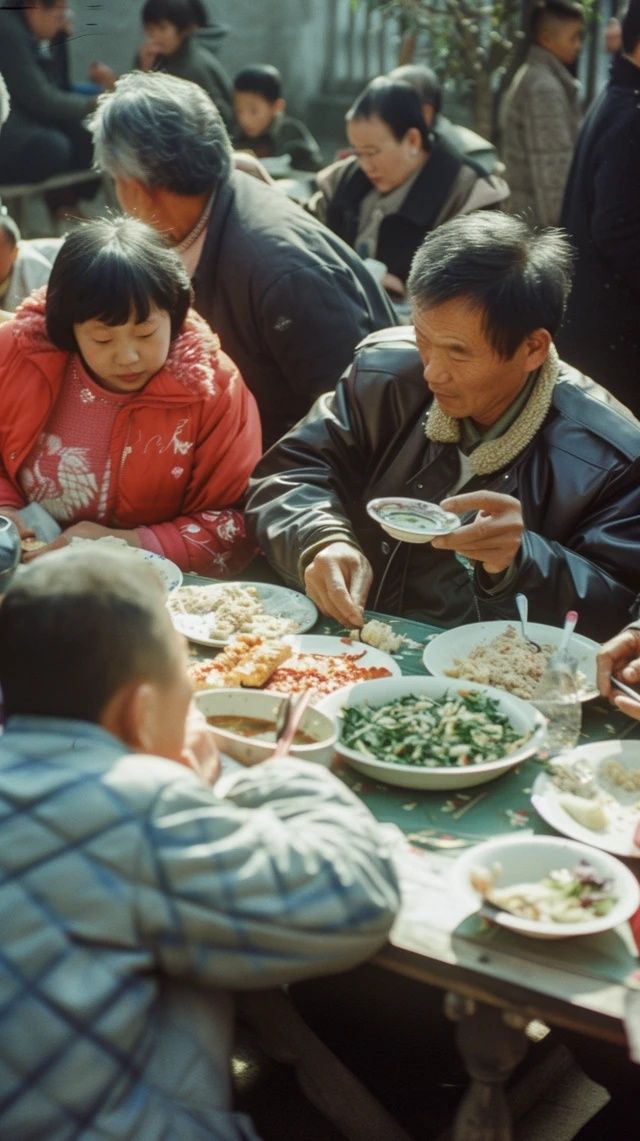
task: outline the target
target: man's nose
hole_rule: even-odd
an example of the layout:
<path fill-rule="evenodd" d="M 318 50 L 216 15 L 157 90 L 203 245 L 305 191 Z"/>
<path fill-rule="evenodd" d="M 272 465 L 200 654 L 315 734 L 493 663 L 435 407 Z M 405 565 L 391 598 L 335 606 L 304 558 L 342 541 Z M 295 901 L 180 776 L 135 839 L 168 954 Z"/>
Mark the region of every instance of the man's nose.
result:
<path fill-rule="evenodd" d="M 438 380 L 446 379 L 448 373 L 445 360 L 437 352 L 431 351 L 426 359 L 423 355 L 423 373 L 425 380 L 428 384 L 433 382 L 437 384 Z"/>

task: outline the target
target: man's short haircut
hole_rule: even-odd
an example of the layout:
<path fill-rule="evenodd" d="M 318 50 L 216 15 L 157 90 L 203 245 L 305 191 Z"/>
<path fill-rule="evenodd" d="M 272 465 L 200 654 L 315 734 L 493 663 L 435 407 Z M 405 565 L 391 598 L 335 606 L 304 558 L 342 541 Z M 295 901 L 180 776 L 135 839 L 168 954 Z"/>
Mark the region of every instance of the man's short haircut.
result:
<path fill-rule="evenodd" d="M 144 26 L 157 25 L 165 21 L 173 25 L 181 32 L 194 28 L 207 27 L 208 21 L 206 10 L 200 0 L 146 0 L 140 17 Z"/>
<path fill-rule="evenodd" d="M 131 554 L 101 548 L 94 550 L 67 548 L 35 560 L 16 575 L 0 605 L 0 685 L 3 694 L 5 717 L 18 714 L 70 718 L 97 723 L 106 705 L 122 685 L 136 680 L 169 684 L 176 664 L 171 652 L 162 587 L 153 569 Z"/>
<path fill-rule="evenodd" d="M 532 230 L 519 218 L 496 211 L 480 211 L 456 217 L 428 234 L 414 256 L 408 281 L 408 292 L 411 303 L 418 312 L 459 298 L 484 313 L 484 332 L 490 344 L 502 359 L 509 359 L 528 335 L 537 328 L 545 328 L 553 338 L 560 326 L 571 284 L 571 247 L 564 233 L 557 229 Z"/>
<path fill-rule="evenodd" d="M 419 132 L 426 150 L 430 150 L 430 135 L 423 116 L 421 100 L 415 88 L 405 81 L 395 81 L 385 76 L 380 76 L 371 81 L 355 101 L 345 116 L 347 123 L 358 120 L 368 120 L 374 117 L 381 119 L 389 128 L 395 138 L 400 142 L 410 128 L 416 128 Z"/>
<path fill-rule="evenodd" d="M 221 115 L 207 93 L 198 85 L 165 73 L 147 73 L 135 71 L 125 75 L 116 82 L 114 90 L 100 95 L 92 121 L 96 165 L 114 178 L 135 179 L 150 189 L 162 188 L 178 195 L 193 196 L 211 192 L 230 177 L 232 162 L 231 144 Z"/>
<path fill-rule="evenodd" d="M 388 73 L 387 78 L 393 81 L 401 81 L 407 83 L 416 90 L 422 103 L 431 106 L 437 115 L 442 109 L 442 86 L 435 72 L 425 64 L 415 63 L 398 66 Z"/>
<path fill-rule="evenodd" d="M 3 208 L 0 205 L 0 231 L 8 240 L 12 248 L 16 247 L 21 238 L 20 229 L 12 216 L 7 213 L 3 212 Z"/>
<path fill-rule="evenodd" d="M 233 91 L 255 94 L 259 95 L 269 103 L 273 103 L 282 97 L 282 82 L 281 75 L 277 68 L 269 64 L 255 64 L 244 67 L 236 74 L 233 81 Z"/>
<path fill-rule="evenodd" d="M 0 74 L 0 129 L 7 119 L 10 111 L 10 99 L 8 90 L 2 74 Z"/>
<path fill-rule="evenodd" d="M 171 319 L 171 337 L 175 337 L 183 324 L 192 296 L 189 277 L 176 252 L 167 245 L 163 237 L 144 223 L 125 216 L 93 220 L 79 227 L 67 236 L 54 261 L 48 284 L 46 300 L 46 320 L 48 335 L 55 346 L 65 351 L 78 351 L 72 325 L 95 318 L 111 326 L 128 323 L 133 312 L 138 323 L 147 320 L 152 305 L 168 313 Z"/>
<path fill-rule="evenodd" d="M 543 0 L 543 2 L 535 5 L 532 11 L 530 19 L 530 38 L 536 42 L 544 31 L 551 29 L 561 23 L 580 21 L 584 23 L 584 12 L 580 3 L 569 0 Z"/>
<path fill-rule="evenodd" d="M 622 21 L 622 41 L 624 53 L 631 54 L 635 51 L 640 41 L 640 0 L 631 0 Z"/>

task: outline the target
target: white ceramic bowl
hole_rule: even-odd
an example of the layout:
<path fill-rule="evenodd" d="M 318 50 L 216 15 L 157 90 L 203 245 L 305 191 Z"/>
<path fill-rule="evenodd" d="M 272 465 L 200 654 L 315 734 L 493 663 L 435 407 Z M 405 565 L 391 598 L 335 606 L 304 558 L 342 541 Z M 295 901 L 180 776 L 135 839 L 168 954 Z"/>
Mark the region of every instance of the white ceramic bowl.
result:
<path fill-rule="evenodd" d="M 470 787 L 491 781 L 536 752 L 545 735 L 545 721 L 532 705 L 499 689 L 457 679 L 434 678 L 423 676 L 401 676 L 357 683 L 342 695 L 339 691 L 318 703 L 318 707 L 330 715 L 339 716 L 342 707 L 367 703 L 373 706 L 380 706 L 397 698 L 409 695 L 424 695 L 435 698 L 461 691 L 479 691 L 495 699 L 501 712 L 505 714 L 519 734 L 529 734 L 526 743 L 513 753 L 497 760 L 460 768 L 416 766 L 382 761 L 353 749 L 337 740 L 335 748 L 354 768 L 379 781 L 402 787 L 431 790 L 449 790 Z"/>
<path fill-rule="evenodd" d="M 499 887 L 526 882 L 537 882 L 548 872 L 566 867 L 571 868 L 584 859 L 603 877 L 611 881 L 611 889 L 616 901 L 607 916 L 589 918 L 582 923 L 541 922 L 518 917 L 507 912 L 496 912 L 495 922 L 517 933 L 539 939 L 555 939 L 599 933 L 613 928 L 631 917 L 640 905 L 640 886 L 634 874 L 614 856 L 574 841 L 558 837 L 508 835 L 494 838 L 471 848 L 457 858 L 452 870 L 452 878 L 457 889 L 468 896 L 470 903 L 480 904 L 481 898 L 471 885 L 470 876 L 472 869 L 500 863 L 502 872 L 497 882 Z"/>
<path fill-rule="evenodd" d="M 206 717 L 214 715 L 237 715 L 275 721 L 282 703 L 286 698 L 283 694 L 239 688 L 202 690 L 194 695 L 196 705 Z M 313 744 L 293 745 L 289 752 L 295 757 L 328 766 L 333 756 L 337 730 L 332 719 L 310 705 L 303 716 L 300 729 L 316 739 Z M 244 765 L 251 766 L 268 758 L 273 753 L 274 743 L 238 734 L 212 724 L 210 727 L 219 749 Z"/>
<path fill-rule="evenodd" d="M 367 502 L 367 512 L 392 538 L 411 543 L 425 543 L 436 537 L 457 530 L 461 525 L 461 518 L 454 513 L 444 511 L 439 505 L 408 497 L 380 497 Z"/>
<path fill-rule="evenodd" d="M 444 676 L 447 669 L 452 668 L 456 658 L 460 659 L 473 656 L 474 650 L 482 644 L 487 644 L 505 631 L 508 626 L 515 627 L 520 634 L 519 621 L 515 618 L 511 620 L 494 620 L 465 624 L 454 629 L 447 630 L 429 640 L 423 654 L 424 665 L 432 675 Z M 596 673 L 596 656 L 600 648 L 599 644 L 584 636 L 574 633 L 569 637 L 568 650 L 576 660 L 578 668 L 585 676 L 584 688 L 579 692 L 580 700 L 585 701 L 597 696 Z M 541 623 L 527 622 L 527 632 L 530 638 L 541 644 L 559 646 L 563 633 L 562 628 Z"/>

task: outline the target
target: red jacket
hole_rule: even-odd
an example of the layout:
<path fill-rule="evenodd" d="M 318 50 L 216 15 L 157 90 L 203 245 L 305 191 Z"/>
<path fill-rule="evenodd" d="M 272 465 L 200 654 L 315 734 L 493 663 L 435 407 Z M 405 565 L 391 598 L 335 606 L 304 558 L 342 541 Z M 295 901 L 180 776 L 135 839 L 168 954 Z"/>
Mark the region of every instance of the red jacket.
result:
<path fill-rule="evenodd" d="M 261 432 L 256 403 L 230 359 L 220 349 L 218 339 L 196 312 L 190 311 L 179 335 L 173 341 L 165 365 L 115 417 L 110 452 L 112 473 L 105 525 L 115 528 L 149 527 L 164 554 L 184 569 L 220 577 L 243 568 L 254 550 L 246 539 L 242 513 L 232 508 L 244 494 L 249 476 L 261 454 Z M 47 422 L 65 376 L 70 355 L 53 346 L 46 334 L 44 291 L 39 291 L 22 303 L 13 320 L 0 327 L 0 504 L 24 507 L 25 498 L 16 476 Z"/>

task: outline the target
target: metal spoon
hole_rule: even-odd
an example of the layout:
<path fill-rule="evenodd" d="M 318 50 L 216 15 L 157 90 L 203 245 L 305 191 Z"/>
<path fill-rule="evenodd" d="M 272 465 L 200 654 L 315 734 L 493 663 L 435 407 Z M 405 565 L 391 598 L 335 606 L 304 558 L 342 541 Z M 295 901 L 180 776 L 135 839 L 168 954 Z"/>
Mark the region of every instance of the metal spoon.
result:
<path fill-rule="evenodd" d="M 528 600 L 524 594 L 518 593 L 515 597 L 515 601 L 520 621 L 521 632 L 523 638 L 532 648 L 536 652 L 541 652 L 541 646 L 530 638 L 527 633 L 526 627 L 528 615 Z"/>

